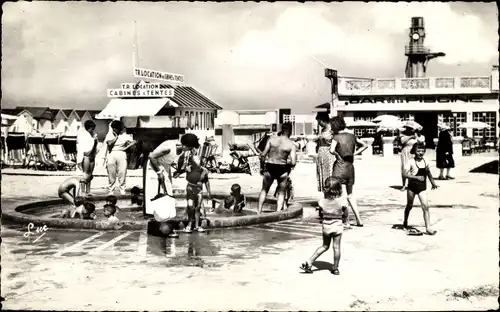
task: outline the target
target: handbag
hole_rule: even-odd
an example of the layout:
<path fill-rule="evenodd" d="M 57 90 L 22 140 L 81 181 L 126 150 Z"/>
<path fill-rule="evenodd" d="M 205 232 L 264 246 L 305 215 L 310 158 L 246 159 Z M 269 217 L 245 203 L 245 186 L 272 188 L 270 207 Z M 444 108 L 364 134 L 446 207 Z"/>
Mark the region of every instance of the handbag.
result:
<path fill-rule="evenodd" d="M 164 188 L 166 193 L 162 194 L 161 191 L 161 187 L 159 182 L 158 187 L 158 194 L 152 198 L 150 203 L 153 207 L 153 213 L 154 217 L 157 222 L 164 222 L 172 219 L 176 217 L 176 210 L 175 203 L 176 201 L 174 197 L 166 192 L 166 187 Z"/>

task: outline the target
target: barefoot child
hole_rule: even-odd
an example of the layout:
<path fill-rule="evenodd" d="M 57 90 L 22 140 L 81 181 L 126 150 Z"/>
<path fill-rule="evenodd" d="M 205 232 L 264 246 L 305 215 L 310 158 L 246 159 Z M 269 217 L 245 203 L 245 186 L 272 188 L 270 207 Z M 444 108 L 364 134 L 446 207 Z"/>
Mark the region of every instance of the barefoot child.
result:
<path fill-rule="evenodd" d="M 422 235 L 415 229 L 408 229 L 408 220 L 410 212 L 413 206 L 414 197 L 418 196 L 421 204 L 426 230 L 426 234 L 433 235 L 437 232 L 431 228 L 430 221 L 430 216 L 427 193 L 427 176 L 432 184 L 432 190 L 436 189 L 439 186 L 436 185 L 429 168 L 428 161 L 424 158 L 425 150 L 426 152 L 425 144 L 419 142 L 414 145 L 412 153 L 416 156 L 410 160 L 409 167 L 405 170 L 404 175 L 408 179 L 407 196 L 407 204 L 404 213 L 404 218 L 403 227 L 406 231 L 408 235 Z"/>
<path fill-rule="evenodd" d="M 68 217 L 72 210 L 79 206 L 83 203 L 83 199 L 79 198 L 78 205 L 75 201 L 80 195 L 85 186 L 85 182 L 81 181 L 80 179 L 75 177 L 71 177 L 63 181 L 60 185 L 58 189 L 58 193 L 59 197 L 63 199 L 65 203 L 70 205 L 69 209 L 64 209 L 62 213 L 61 217 Z"/>
<path fill-rule="evenodd" d="M 200 166 L 200 157 L 192 154 L 187 160 L 188 164 L 184 166 L 178 166 L 179 169 L 185 167 L 187 184 L 186 189 L 188 224 L 183 232 L 192 233 L 192 223 L 194 218 L 195 226 L 195 230 L 199 232 L 205 232 L 204 228 L 200 226 L 200 213 L 203 211 L 204 216 L 206 217 L 206 213 L 202 206 L 203 196 L 202 192 L 204 183 L 208 193 L 208 197 L 211 198 L 211 192 L 207 169 Z M 173 174 L 175 178 L 182 174 L 183 170 L 182 169 Z"/>
<path fill-rule="evenodd" d="M 331 272 L 332 274 L 339 275 L 339 271 L 338 269 L 341 253 L 341 239 L 343 231 L 343 221 L 347 216 L 347 201 L 342 195 L 342 186 L 339 180 L 333 177 L 330 177 L 325 180 L 324 187 L 324 198 L 318 202 L 320 215 L 322 226 L 323 245 L 316 250 L 309 260 L 301 265 L 301 269 L 308 273 L 312 273 L 312 264 L 316 259 L 329 249 L 331 241 L 333 240 L 334 263 Z"/>

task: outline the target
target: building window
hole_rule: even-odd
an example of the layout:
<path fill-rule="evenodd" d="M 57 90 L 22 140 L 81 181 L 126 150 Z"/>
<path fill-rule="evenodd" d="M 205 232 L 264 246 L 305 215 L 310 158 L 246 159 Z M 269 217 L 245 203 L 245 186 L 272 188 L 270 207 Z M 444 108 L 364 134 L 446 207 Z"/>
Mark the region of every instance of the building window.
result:
<path fill-rule="evenodd" d="M 466 132 L 466 129 L 460 129 L 457 127 L 466 122 L 466 112 L 457 112 L 452 114 L 442 115 L 442 119 L 438 117 L 438 121 L 448 125 L 452 130 L 453 136 L 465 136 Z M 456 117 L 456 129 L 454 125 L 455 117 L 455 115 Z"/>
<path fill-rule="evenodd" d="M 473 112 L 473 121 L 483 122 L 489 125 L 491 127 L 488 129 L 473 129 L 473 137 L 481 137 L 485 136 L 488 139 L 495 139 L 496 137 L 496 116 L 495 112 Z"/>
<path fill-rule="evenodd" d="M 188 128 L 193 129 L 194 129 L 195 125 L 195 117 L 194 112 L 190 112 L 190 127 Z"/>
<path fill-rule="evenodd" d="M 362 120 L 365 121 L 374 121 L 372 120 L 376 118 L 376 112 L 356 112 L 354 115 L 354 121 Z M 372 136 L 375 134 L 376 130 L 375 128 L 356 128 L 358 129 L 354 129 L 354 133 L 357 137 L 361 137 Z"/>
<path fill-rule="evenodd" d="M 403 121 L 414 121 L 414 114 L 400 114 L 400 119 Z"/>

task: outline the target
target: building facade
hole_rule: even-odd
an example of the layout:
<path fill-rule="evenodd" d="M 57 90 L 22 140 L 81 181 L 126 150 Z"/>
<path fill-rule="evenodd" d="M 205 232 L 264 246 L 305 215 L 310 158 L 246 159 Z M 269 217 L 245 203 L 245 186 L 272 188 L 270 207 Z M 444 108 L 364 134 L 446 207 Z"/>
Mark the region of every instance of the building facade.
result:
<path fill-rule="evenodd" d="M 454 136 L 484 137 L 488 140 L 495 141 L 498 136 L 497 124 L 499 120 L 499 66 L 493 66 L 491 72 L 483 76 L 435 77 L 426 77 L 426 70 L 429 60 L 446 55 L 442 52 L 432 52 L 424 46 L 425 32 L 423 17 L 412 17 L 409 35 L 409 43 L 405 48 L 405 54 L 408 59 L 404 78 L 339 78 L 338 85 L 338 99 L 335 104 L 339 114 L 344 116 L 347 122 L 358 120 L 366 120 L 370 121 L 379 115 L 388 114 L 397 116 L 404 120 L 414 120 L 423 126 L 423 133 L 426 137 L 428 145 L 433 145 L 433 139 L 438 136 L 438 124 L 445 123 L 451 127 Z M 460 124 L 472 121 L 480 121 L 488 124 L 490 128 L 486 130 L 472 129 L 463 130 L 459 128 Z M 374 133 L 375 129 L 355 129 L 355 134 L 361 136 Z"/>

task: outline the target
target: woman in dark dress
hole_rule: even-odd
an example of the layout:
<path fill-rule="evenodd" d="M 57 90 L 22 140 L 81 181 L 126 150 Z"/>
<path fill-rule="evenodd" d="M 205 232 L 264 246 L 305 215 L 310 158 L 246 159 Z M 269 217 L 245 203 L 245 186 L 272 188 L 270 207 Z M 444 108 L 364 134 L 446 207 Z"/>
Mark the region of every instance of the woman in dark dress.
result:
<path fill-rule="evenodd" d="M 440 169 L 440 173 L 438 179 L 441 180 L 449 180 L 454 178 L 450 176 L 450 170 L 455 167 L 455 163 L 453 157 L 453 147 L 452 138 L 448 128 L 444 128 L 440 133 L 438 138 L 438 142 L 436 152 L 436 166 Z M 446 168 L 446 176 L 442 174 Z"/>
<path fill-rule="evenodd" d="M 368 148 L 367 144 L 359 139 L 353 134 L 346 131 L 346 125 L 343 117 L 337 117 L 339 116 L 331 118 L 332 130 L 334 134 L 330 148 L 330 153 L 334 155 L 336 158 L 333 168 L 332 176 L 338 178 L 341 182 L 343 190 L 343 194 L 347 194 L 347 199 L 356 218 L 356 226 L 363 226 L 357 207 L 356 199 L 353 193 L 355 174 L 353 162 L 355 156 L 360 154 Z M 360 146 L 360 148 L 356 150 L 356 146 Z"/>

